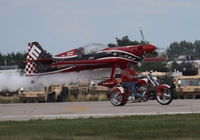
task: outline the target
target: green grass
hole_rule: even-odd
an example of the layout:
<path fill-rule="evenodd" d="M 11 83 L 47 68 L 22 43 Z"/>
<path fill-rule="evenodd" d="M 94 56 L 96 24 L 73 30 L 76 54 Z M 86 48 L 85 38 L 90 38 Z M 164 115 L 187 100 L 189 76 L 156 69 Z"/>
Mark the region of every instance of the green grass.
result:
<path fill-rule="evenodd" d="M 43 120 L 39 120 L 21 121 L 23 122 L 15 121 L 4 121 L 0 122 L 0 139 L 5 140 L 20 140 L 24 139 L 29 140 L 41 139 L 46 140 L 62 139 L 77 140 L 103 140 L 101 139 L 110 140 L 128 140 L 137 139 L 144 140 L 148 139 L 153 140 L 195 140 L 200 139 L 200 114 L 191 114 L 187 115 L 169 115 L 147 116 L 137 116 L 125 117 L 103 118 L 74 119 Z"/>
<path fill-rule="evenodd" d="M 0 104 L 4 104 L 15 103 L 20 103 L 20 100 L 18 96 L 14 95 L 15 96 L 7 97 L 0 96 Z"/>

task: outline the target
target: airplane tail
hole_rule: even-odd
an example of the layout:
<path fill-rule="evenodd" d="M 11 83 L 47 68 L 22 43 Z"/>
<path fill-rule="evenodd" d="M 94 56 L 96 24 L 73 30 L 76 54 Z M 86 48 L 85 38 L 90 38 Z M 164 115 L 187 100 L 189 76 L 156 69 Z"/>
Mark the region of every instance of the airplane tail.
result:
<path fill-rule="evenodd" d="M 29 48 L 28 49 L 27 57 L 25 63 L 26 63 L 25 72 L 27 76 L 39 75 L 40 73 L 47 72 L 49 68 L 48 63 L 49 65 L 52 61 L 52 55 L 51 55 L 44 50 L 42 49 L 41 45 L 37 42 L 31 42 L 33 43 L 28 43 Z"/>

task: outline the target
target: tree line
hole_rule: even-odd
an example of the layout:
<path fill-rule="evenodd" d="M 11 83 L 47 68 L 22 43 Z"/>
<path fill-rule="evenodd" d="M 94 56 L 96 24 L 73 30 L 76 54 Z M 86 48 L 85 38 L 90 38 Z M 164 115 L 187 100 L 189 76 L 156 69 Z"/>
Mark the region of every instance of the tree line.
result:
<path fill-rule="evenodd" d="M 196 70 L 193 64 L 184 62 L 181 64 L 177 64 L 175 60 L 178 56 L 183 55 L 187 55 L 192 56 L 196 59 L 200 59 L 200 40 L 198 40 L 194 41 L 194 43 L 187 41 L 183 40 L 185 41 L 177 42 L 172 42 L 166 50 L 160 54 L 160 53 L 156 51 L 151 54 L 149 54 L 145 57 L 162 57 L 167 58 L 163 61 L 153 62 L 143 62 L 142 67 L 137 67 L 136 65 L 136 70 L 141 71 L 149 71 L 151 70 L 156 71 L 167 72 L 174 71 L 174 69 L 181 71 L 186 70 Z M 0 65 L 17 65 L 21 69 L 25 68 L 25 64 L 21 62 L 26 60 L 26 53 L 24 52 L 16 52 L 18 53 L 11 52 L 13 53 L 9 53 L 6 55 L 2 55 L 4 54 L 0 53 Z M 123 46 L 134 45 L 143 45 L 146 43 L 148 44 L 149 42 L 138 41 L 134 41 L 130 40 L 128 36 L 125 36 L 120 39 L 121 38 L 115 38 L 117 42 L 113 43 L 109 43 L 108 46 L 111 47 Z M 171 61 L 173 62 L 170 67 L 166 64 L 170 61 Z"/>
<path fill-rule="evenodd" d="M 24 69 L 25 67 L 25 63 L 23 63 L 21 62 L 26 60 L 26 54 L 24 51 L 23 53 L 19 52 L 16 53 L 12 52 L 13 53 L 9 53 L 6 55 L 2 55 L 4 54 L 0 53 L 0 66 L 6 66 L 4 65 L 8 66 L 13 65 L 17 65 L 20 69 Z"/>

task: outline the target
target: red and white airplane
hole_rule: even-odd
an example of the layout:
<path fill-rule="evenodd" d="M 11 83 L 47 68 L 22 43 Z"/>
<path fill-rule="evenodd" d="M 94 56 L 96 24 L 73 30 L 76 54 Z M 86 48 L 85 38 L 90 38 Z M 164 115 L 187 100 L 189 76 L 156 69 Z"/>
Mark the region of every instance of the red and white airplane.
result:
<path fill-rule="evenodd" d="M 26 61 L 24 61 L 26 64 L 25 70 L 26 76 L 38 76 L 50 74 L 77 71 L 88 70 L 102 68 L 107 68 L 111 67 L 112 69 L 110 79 L 100 82 L 99 85 L 108 86 L 112 87 L 117 84 L 117 80 L 114 79 L 114 76 L 116 68 L 119 67 L 122 69 L 126 67 L 127 63 L 140 64 L 144 61 L 156 61 L 163 60 L 163 58 L 144 58 L 146 54 L 153 52 L 157 48 L 152 45 L 137 45 L 131 46 L 117 47 L 111 48 L 102 44 L 92 44 L 81 47 L 56 55 L 52 56 L 52 55 L 43 50 L 39 43 L 35 42 L 31 42 L 33 43 L 28 43 L 29 48 Z"/>

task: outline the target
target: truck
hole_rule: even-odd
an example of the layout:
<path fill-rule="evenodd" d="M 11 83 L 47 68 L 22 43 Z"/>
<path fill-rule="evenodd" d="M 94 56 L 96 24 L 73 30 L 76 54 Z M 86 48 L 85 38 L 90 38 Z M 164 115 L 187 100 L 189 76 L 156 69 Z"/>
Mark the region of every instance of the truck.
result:
<path fill-rule="evenodd" d="M 21 101 L 25 103 L 30 102 L 62 102 L 66 99 L 69 94 L 74 96 L 76 97 L 80 94 L 85 95 L 90 94 L 94 94 L 92 95 L 103 93 L 103 94 L 107 94 L 110 92 L 110 88 L 91 84 L 90 80 L 86 80 L 84 81 L 78 81 L 77 83 L 65 84 L 53 84 L 47 87 L 48 86 L 37 85 L 39 86 L 28 88 L 23 88 L 18 91 L 18 95 Z"/>
<path fill-rule="evenodd" d="M 176 94 L 178 97 L 179 98 L 183 98 L 185 99 L 190 98 L 194 99 L 198 97 L 199 97 L 200 93 L 200 72 L 198 75 L 190 76 L 179 76 L 174 78 L 174 82 Z"/>
<path fill-rule="evenodd" d="M 21 102 L 25 103 L 30 102 L 44 102 L 45 100 L 45 98 L 44 89 L 42 85 L 36 85 L 38 86 L 33 86 L 29 88 L 27 87 L 22 88 L 18 90 L 18 96 Z"/>
<path fill-rule="evenodd" d="M 48 86 L 38 85 L 27 88 L 21 88 L 18 92 L 19 99 L 24 103 L 31 102 L 48 102 L 63 101 L 63 100 L 67 94 L 68 90 L 65 86 L 61 85 L 51 84 L 53 85 Z"/>
<path fill-rule="evenodd" d="M 68 93 L 68 86 L 63 84 L 61 85 L 57 84 L 53 84 L 48 87 L 45 87 L 45 91 L 44 89 L 45 92 L 46 100 L 44 101 L 49 102 L 63 102 L 66 97 Z"/>

